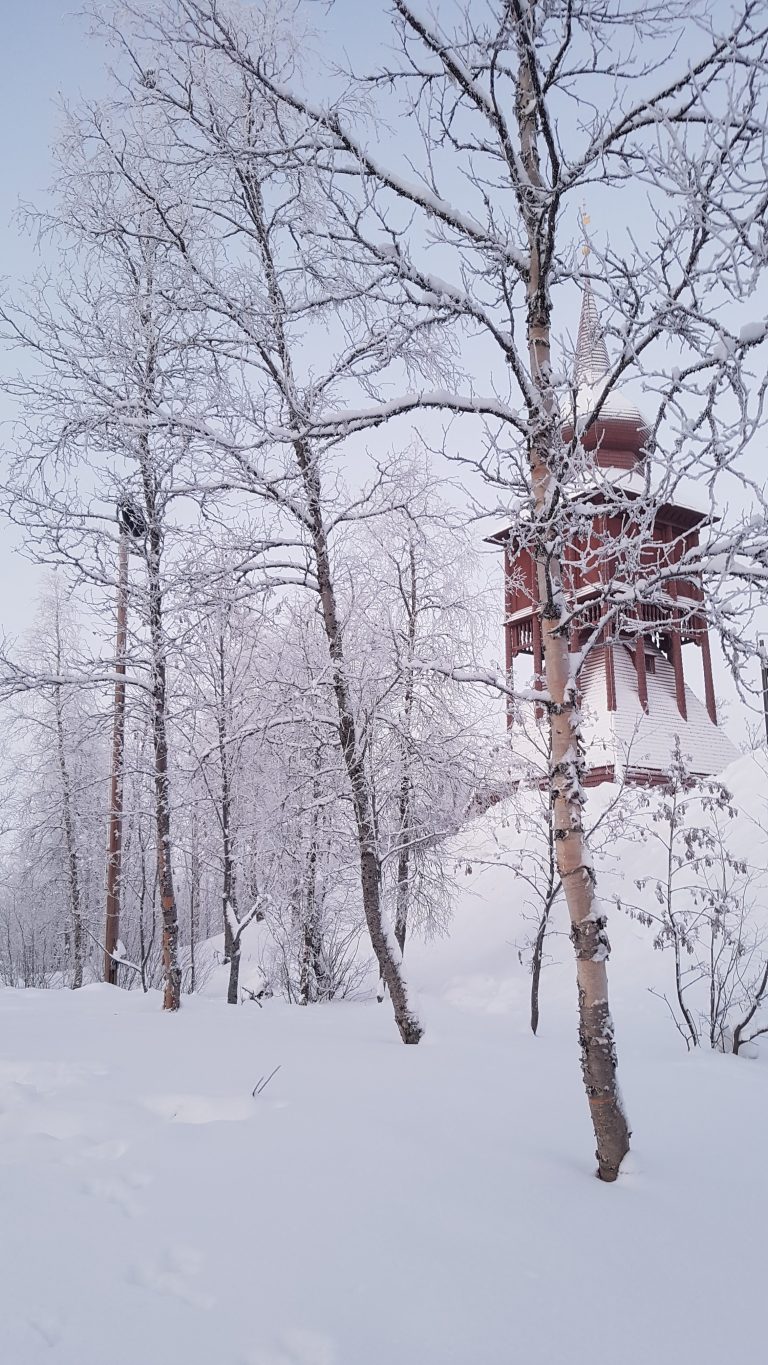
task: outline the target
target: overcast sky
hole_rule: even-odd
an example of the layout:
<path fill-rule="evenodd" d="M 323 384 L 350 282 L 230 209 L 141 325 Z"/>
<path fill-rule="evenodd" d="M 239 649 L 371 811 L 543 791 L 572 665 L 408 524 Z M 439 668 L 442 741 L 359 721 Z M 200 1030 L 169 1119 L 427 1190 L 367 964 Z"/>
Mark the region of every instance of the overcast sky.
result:
<path fill-rule="evenodd" d="M 102 50 L 88 37 L 86 27 L 73 5 L 54 0 L 1 0 L 3 44 L 0 54 L 0 124 L 3 130 L 0 172 L 0 276 L 11 285 L 31 272 L 35 264 L 34 244 L 20 235 L 14 218 L 19 201 L 42 203 L 52 172 L 50 148 L 56 136 L 58 99 L 75 100 L 80 92 L 94 94 L 104 87 Z M 384 29 L 378 0 L 339 0 L 329 14 L 324 4 L 318 4 L 318 25 L 327 28 L 330 48 L 342 58 L 346 51 L 352 61 L 364 53 L 366 65 L 372 65 L 381 54 Z M 36 570 L 14 552 L 14 533 L 4 522 L 0 527 L 0 628 L 14 635 L 24 629 L 33 603 L 38 579 Z M 631 191 L 622 197 L 622 207 L 632 219 L 637 210 Z M 722 695 L 733 694 L 724 670 L 718 668 Z M 0 420 L 6 423 L 11 409 L 0 393 Z M 731 711 L 731 724 L 735 738 L 742 728 Z M 756 451 L 752 460 L 759 461 L 764 455 Z"/>

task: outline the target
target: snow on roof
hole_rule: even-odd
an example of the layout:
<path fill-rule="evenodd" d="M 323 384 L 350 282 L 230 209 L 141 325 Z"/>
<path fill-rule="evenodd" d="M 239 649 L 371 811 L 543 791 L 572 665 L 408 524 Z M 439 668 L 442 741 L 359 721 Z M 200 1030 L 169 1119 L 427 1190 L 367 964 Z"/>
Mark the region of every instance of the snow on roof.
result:
<path fill-rule="evenodd" d="M 646 431 L 650 430 L 648 423 L 635 403 L 619 387 L 613 387 L 600 405 L 599 421 L 606 422 L 609 417 Z M 605 378 L 598 381 L 579 384 L 575 396 L 575 412 L 577 417 L 586 418 L 593 412 L 601 397 L 605 386 Z"/>
<path fill-rule="evenodd" d="M 617 709 L 612 713 L 608 709 L 603 651 L 595 651 L 586 662 L 580 676 L 585 724 L 585 756 L 588 769 L 609 765 L 663 771 L 669 768 L 676 735 L 693 772 L 700 775 L 718 774 L 738 757 L 737 751 L 724 731 L 713 723 L 700 699 L 686 686 L 687 721 L 680 714 L 676 701 L 674 668 L 658 650 L 646 647 L 654 662 L 654 672 L 647 672 L 648 714 L 643 712 L 639 699 L 634 661 L 628 647 L 620 644 L 613 649 Z"/>
<path fill-rule="evenodd" d="M 600 398 L 611 369 L 608 352 L 589 276 L 584 279 L 574 371 L 575 397 L 575 416 L 583 418 L 591 414 Z M 620 388 L 614 386 L 601 405 L 599 421 L 605 423 L 610 419 L 647 431 L 649 426 L 638 408 Z"/>

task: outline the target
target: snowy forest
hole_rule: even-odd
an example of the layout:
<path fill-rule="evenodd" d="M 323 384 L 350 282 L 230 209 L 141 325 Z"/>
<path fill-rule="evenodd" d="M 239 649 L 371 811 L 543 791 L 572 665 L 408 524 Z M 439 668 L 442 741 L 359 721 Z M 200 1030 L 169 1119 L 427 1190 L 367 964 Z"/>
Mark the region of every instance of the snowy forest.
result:
<path fill-rule="evenodd" d="M 89 81 L 58 71 L 49 182 L 33 200 L 18 191 L 11 232 L 27 243 L 32 269 L 0 279 L 0 517 L 9 546 L 0 625 L 0 1180 L 10 1233 L 0 1252 L 1 1356 L 11 1364 L 368 1365 L 636 1364 L 750 1360 L 760 1347 L 768 1094 L 768 528 L 765 455 L 768 378 L 768 5 L 765 0 L 156 0 L 93 0 L 75 20 Z M 585 1317 L 585 1269 L 595 1288 Z"/>

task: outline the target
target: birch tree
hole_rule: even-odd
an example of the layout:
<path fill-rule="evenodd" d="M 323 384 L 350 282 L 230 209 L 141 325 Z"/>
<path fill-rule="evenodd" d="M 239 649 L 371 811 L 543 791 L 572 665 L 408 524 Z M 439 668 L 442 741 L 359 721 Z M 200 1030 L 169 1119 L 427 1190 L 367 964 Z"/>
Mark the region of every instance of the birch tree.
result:
<path fill-rule="evenodd" d="M 85 946 L 84 911 L 82 877 L 68 748 L 67 721 L 62 684 L 53 687 L 53 705 L 57 762 L 60 786 L 62 824 L 65 843 L 70 924 L 72 973 L 71 982 L 72 989 L 78 989 L 83 983 L 84 950 Z M 64 647 L 62 624 L 62 604 L 58 593 L 55 591 L 51 605 L 54 652 L 52 672 L 61 677 L 65 671 Z"/>

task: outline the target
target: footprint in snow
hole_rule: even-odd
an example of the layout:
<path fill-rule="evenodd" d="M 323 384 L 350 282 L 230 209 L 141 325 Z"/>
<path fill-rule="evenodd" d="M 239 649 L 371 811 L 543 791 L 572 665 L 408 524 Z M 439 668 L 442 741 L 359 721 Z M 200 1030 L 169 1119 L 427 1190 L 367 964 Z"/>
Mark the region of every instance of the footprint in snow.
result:
<path fill-rule="evenodd" d="M 244 1358 L 243 1365 L 336 1365 L 337 1357 L 332 1341 L 323 1334 L 301 1329 L 290 1329 L 282 1334 L 273 1347 L 261 1347 Z"/>
<path fill-rule="evenodd" d="M 169 1296 L 178 1298 L 194 1307 L 209 1309 L 214 1306 L 215 1298 L 191 1282 L 200 1275 L 203 1265 L 203 1257 L 196 1249 L 186 1246 L 177 1246 L 166 1249 L 158 1260 L 133 1267 L 127 1277 L 129 1282 L 152 1291 L 162 1296 Z"/>
<path fill-rule="evenodd" d="M 29 1325 L 42 1339 L 45 1344 L 51 1348 L 55 1347 L 61 1339 L 62 1333 L 62 1321 L 58 1315 L 51 1313 L 43 1313 L 27 1320 Z"/>
<path fill-rule="evenodd" d="M 108 1139 L 103 1141 L 90 1143 L 83 1149 L 83 1153 L 89 1160 L 106 1161 L 118 1161 L 126 1154 L 129 1148 L 129 1143 L 120 1139 Z"/>
<path fill-rule="evenodd" d="M 105 1178 L 97 1176 L 87 1178 L 82 1187 L 83 1193 L 89 1196 L 104 1202 L 113 1204 L 129 1217 L 135 1216 L 140 1209 L 139 1205 L 133 1195 L 129 1181 L 118 1178 Z"/>

